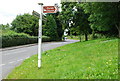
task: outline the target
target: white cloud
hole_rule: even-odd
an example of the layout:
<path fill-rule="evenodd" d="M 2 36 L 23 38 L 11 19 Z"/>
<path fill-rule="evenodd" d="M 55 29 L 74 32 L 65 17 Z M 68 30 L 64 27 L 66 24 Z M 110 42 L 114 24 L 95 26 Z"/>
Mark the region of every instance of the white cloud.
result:
<path fill-rule="evenodd" d="M 33 10 L 38 11 L 39 11 L 40 8 L 39 7 L 38 3 L 40 3 L 40 2 L 44 4 L 45 5 L 50 6 L 56 4 L 54 3 L 58 3 L 59 4 L 61 0 L 1 0 L 0 5 L 0 24 L 2 24 L 11 23 L 12 21 L 16 16 L 17 15 L 26 13 L 30 13 L 31 14 Z"/>
<path fill-rule="evenodd" d="M 10 16 L 4 15 L 0 13 L 0 24 L 4 24 L 11 23 L 14 18 L 15 20 L 15 16 Z"/>

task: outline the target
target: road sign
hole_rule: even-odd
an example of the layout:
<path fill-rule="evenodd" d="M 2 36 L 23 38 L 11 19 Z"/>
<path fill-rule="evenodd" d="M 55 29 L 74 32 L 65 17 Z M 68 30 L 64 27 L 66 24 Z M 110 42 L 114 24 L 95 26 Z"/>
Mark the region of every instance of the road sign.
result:
<path fill-rule="evenodd" d="M 36 17 L 40 18 L 40 14 L 37 12 L 33 10 L 32 15 L 36 16 Z"/>
<path fill-rule="evenodd" d="M 43 13 L 57 13 L 58 9 L 56 6 L 43 6 Z"/>

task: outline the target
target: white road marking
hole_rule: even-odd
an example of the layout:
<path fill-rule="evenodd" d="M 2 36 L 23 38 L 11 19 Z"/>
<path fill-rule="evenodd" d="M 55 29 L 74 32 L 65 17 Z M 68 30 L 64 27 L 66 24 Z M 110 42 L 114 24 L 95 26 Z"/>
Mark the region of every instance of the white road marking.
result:
<path fill-rule="evenodd" d="M 8 63 L 11 63 L 9 64 L 16 62 L 14 61 Z"/>
<path fill-rule="evenodd" d="M 10 55 L 20 53 L 27 51 L 25 50 L 23 51 L 19 51 L 11 53 L 2 54 L 5 55 Z"/>
<path fill-rule="evenodd" d="M 25 59 L 21 59 L 16 61 L 18 61 L 18 62 L 23 60 Z"/>
<path fill-rule="evenodd" d="M 9 62 L 8 64 L 11 64 L 17 62 L 22 61 L 31 57 L 28 57 L 24 59 L 21 59 L 14 61 Z M 5 64 L 1 64 L 0 66 L 3 66 L 7 64 Z"/>
<path fill-rule="evenodd" d="M 25 59 L 20 59 L 18 60 L 9 62 L 8 64 L 11 64 L 17 62 L 24 60 Z M 6 64 L 1 64 L 0 66 L 2 66 Z M 28 58 L 28 57 L 27 56 L 27 58 Z"/>

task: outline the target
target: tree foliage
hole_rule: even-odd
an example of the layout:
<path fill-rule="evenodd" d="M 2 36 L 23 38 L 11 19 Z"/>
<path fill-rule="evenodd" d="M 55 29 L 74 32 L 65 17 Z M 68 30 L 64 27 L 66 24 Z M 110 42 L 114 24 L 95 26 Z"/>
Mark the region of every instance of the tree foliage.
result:
<path fill-rule="evenodd" d="M 48 20 L 44 21 L 43 30 L 43 35 L 48 36 L 50 37 L 52 41 L 58 40 L 59 39 L 57 31 L 57 27 L 56 22 L 52 15 L 46 15 L 46 19 Z"/>
<path fill-rule="evenodd" d="M 60 12 L 55 13 L 57 14 L 53 14 L 53 16 L 56 22 L 57 28 L 57 33 L 59 38 L 58 39 L 58 40 L 62 40 L 62 37 L 64 32 L 64 28 L 62 27 L 62 23 L 60 19 Z"/>
<path fill-rule="evenodd" d="M 72 3 L 68 2 L 64 2 L 63 1 L 62 6 L 61 18 L 63 25 L 64 28 L 68 28 L 72 34 L 75 33 L 79 34 L 83 34 L 85 35 L 91 33 L 91 28 L 92 30 L 93 38 L 96 32 L 97 33 L 98 33 L 111 36 L 111 35 L 114 36 L 118 35 L 118 31 L 119 33 L 119 38 L 120 36 L 120 14 L 119 16 L 120 12 L 120 3 L 118 2 L 113 2 L 115 3 L 111 2 L 103 3 L 102 2 L 96 3 L 95 2 L 89 3 L 78 3 L 76 2 Z M 69 25 L 70 21 L 72 21 L 73 22 L 70 28 Z M 73 10 L 76 9 L 77 9 L 77 11 Z"/>
<path fill-rule="evenodd" d="M 11 24 L 12 26 L 12 30 L 16 31 L 16 32 L 21 33 L 24 32 L 22 33 L 26 33 L 32 36 L 33 34 L 33 36 L 37 36 L 38 34 L 38 18 L 33 16 L 34 15 L 27 14 L 23 14 L 25 15 L 19 15 L 13 20 Z"/>
<path fill-rule="evenodd" d="M 88 19 L 89 15 L 84 13 L 84 12 L 79 3 L 68 3 L 66 2 L 65 4 L 65 2 L 61 5 L 63 5 L 62 8 L 63 11 L 62 12 L 63 20 L 61 21 L 66 22 L 63 24 L 67 24 L 64 26 L 68 26 L 64 28 L 67 28 L 71 31 L 69 32 L 73 34 L 74 33 L 80 34 L 78 35 L 83 34 L 85 35 L 85 40 L 87 41 L 88 40 L 87 36 L 90 32 L 91 29 L 90 28 Z M 71 25 L 72 26 L 69 25 L 70 23 Z M 74 23 L 71 23 L 72 22 Z"/>
<path fill-rule="evenodd" d="M 69 2 L 63 2 L 61 8 L 62 8 L 62 12 L 61 12 L 59 17 L 62 23 L 62 26 L 64 29 L 69 28 L 69 24 L 70 20 L 73 16 L 72 9 L 74 7 L 73 4 L 72 4 Z"/>
<path fill-rule="evenodd" d="M 81 5 L 84 9 L 85 13 L 89 13 L 90 15 L 88 19 L 90 21 L 90 25 L 93 30 L 94 31 L 103 32 L 107 32 L 107 34 L 111 32 L 112 36 L 113 34 L 117 34 L 116 33 L 117 32 L 119 32 L 119 36 L 120 38 L 120 15 L 119 17 L 120 11 L 120 3 L 118 2 L 114 3 L 110 2 L 112 3 L 84 3 Z M 115 30 L 119 30 L 117 31 Z M 116 31 L 116 32 L 113 32 L 115 31 Z"/>
<path fill-rule="evenodd" d="M 77 3 L 76 4 L 76 8 L 77 10 L 75 14 L 74 18 L 73 22 L 74 20 L 76 30 L 78 30 L 78 32 L 80 35 L 83 34 L 85 35 L 85 41 L 89 40 L 88 39 L 88 34 L 92 33 L 91 32 L 91 29 L 89 25 L 89 21 L 88 20 L 89 14 L 86 14 L 83 9 L 82 9 L 80 5 L 82 5 Z"/>
<path fill-rule="evenodd" d="M 0 30 L 8 30 L 12 27 L 7 23 L 6 25 L 2 24 L 0 24 Z"/>

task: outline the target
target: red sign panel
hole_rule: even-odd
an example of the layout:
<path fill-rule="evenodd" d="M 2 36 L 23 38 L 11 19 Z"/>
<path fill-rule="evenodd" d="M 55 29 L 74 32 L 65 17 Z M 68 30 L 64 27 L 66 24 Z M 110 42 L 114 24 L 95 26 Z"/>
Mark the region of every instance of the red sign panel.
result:
<path fill-rule="evenodd" d="M 58 9 L 56 8 L 58 7 L 52 6 L 43 6 L 43 13 L 56 13 Z"/>

